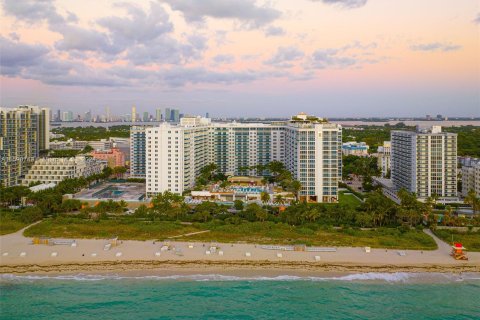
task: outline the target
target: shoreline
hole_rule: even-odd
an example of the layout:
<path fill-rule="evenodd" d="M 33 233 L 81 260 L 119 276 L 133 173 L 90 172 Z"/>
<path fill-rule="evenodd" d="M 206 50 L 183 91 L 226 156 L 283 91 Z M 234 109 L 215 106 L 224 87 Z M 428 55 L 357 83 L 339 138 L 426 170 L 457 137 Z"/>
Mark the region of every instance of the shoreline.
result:
<path fill-rule="evenodd" d="M 427 264 L 407 264 L 403 265 L 366 263 L 362 264 L 350 263 L 316 263 L 304 261 L 273 261 L 267 260 L 245 261 L 234 260 L 230 261 L 196 260 L 167 260 L 163 261 L 147 260 L 125 260 L 121 261 L 106 261 L 79 263 L 36 264 L 0 265 L 0 274 L 61 274 L 118 272 L 122 273 L 137 272 L 150 274 L 167 272 L 171 274 L 181 273 L 194 274 L 192 273 L 239 274 L 249 273 L 254 274 L 278 274 L 300 275 L 333 274 L 370 273 L 395 273 L 399 272 L 416 273 L 480 273 L 480 265 L 449 265 Z"/>

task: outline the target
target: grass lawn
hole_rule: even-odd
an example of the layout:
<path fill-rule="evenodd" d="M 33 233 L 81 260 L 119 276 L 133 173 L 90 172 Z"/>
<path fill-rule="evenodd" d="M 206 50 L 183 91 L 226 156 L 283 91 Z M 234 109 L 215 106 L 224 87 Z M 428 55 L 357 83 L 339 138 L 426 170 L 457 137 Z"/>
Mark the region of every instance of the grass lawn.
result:
<path fill-rule="evenodd" d="M 108 238 L 116 235 L 122 240 L 132 239 L 139 240 L 162 239 L 178 235 L 205 230 L 211 230 L 209 232 L 176 239 L 182 241 L 227 242 L 241 242 L 264 244 L 303 244 L 319 246 L 356 246 L 360 247 L 367 246 L 379 248 L 417 249 L 426 250 L 436 249 L 436 245 L 432 238 L 420 231 L 414 230 L 402 233 L 397 229 L 390 228 L 368 231 L 355 230 L 351 229 L 341 230 L 325 229 L 315 223 L 307 226 L 291 226 L 286 224 L 269 222 L 245 222 L 239 225 L 223 224 L 218 222 L 202 223 L 195 223 L 191 225 L 185 225 L 175 222 L 165 221 L 149 222 L 129 220 L 105 220 L 95 221 L 72 218 L 58 218 L 44 221 L 24 231 L 26 236 L 43 236 L 73 238 Z"/>
<path fill-rule="evenodd" d="M 420 231 L 413 230 L 403 233 L 397 229 L 389 228 L 367 231 L 349 229 L 343 230 L 324 229 L 317 225 L 300 226 L 296 227 L 280 223 L 276 224 L 269 222 L 249 222 L 238 225 L 219 225 L 210 227 L 211 232 L 190 236 L 187 238 L 192 240 L 203 241 L 234 242 L 241 241 L 252 243 L 265 244 L 305 244 L 315 246 L 352 246 L 359 247 L 368 246 L 378 248 L 392 248 L 411 249 L 432 250 L 437 248 L 433 239 L 427 235 Z"/>
<path fill-rule="evenodd" d="M 457 242 L 461 242 L 466 249 L 467 247 L 467 252 L 470 251 L 480 252 L 480 231 L 472 232 L 461 232 L 454 230 L 437 229 L 434 233 L 440 238 L 449 244 L 452 243 L 452 235 L 453 237 L 453 241 Z"/>
<path fill-rule="evenodd" d="M 355 208 L 359 206 L 362 202 L 358 199 L 352 194 L 347 192 L 340 192 L 339 195 L 339 203 L 348 205 L 349 206 L 352 208 Z"/>
<path fill-rule="evenodd" d="M 179 223 L 167 221 L 153 222 L 129 220 L 101 220 L 97 221 L 72 218 L 58 218 L 45 220 L 40 223 L 25 230 L 24 235 L 29 237 L 38 236 L 42 236 L 72 238 L 109 238 L 117 235 L 121 239 L 143 240 L 152 239 L 160 239 L 191 232 L 202 231 L 194 227 L 182 225 Z"/>
<path fill-rule="evenodd" d="M 13 233 L 27 226 L 28 225 L 9 216 L 1 216 L 0 219 L 0 235 L 3 235 Z"/>

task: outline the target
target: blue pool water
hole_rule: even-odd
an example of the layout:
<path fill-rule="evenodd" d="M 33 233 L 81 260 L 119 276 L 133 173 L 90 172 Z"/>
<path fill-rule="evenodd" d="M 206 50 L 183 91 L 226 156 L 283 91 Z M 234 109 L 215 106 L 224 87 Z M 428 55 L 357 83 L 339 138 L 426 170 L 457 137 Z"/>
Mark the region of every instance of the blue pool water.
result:
<path fill-rule="evenodd" d="M 117 198 L 121 196 L 121 195 L 125 193 L 124 191 L 118 189 L 117 187 L 113 186 L 109 186 L 91 195 L 95 198 Z"/>
<path fill-rule="evenodd" d="M 260 193 L 264 190 L 262 188 L 256 187 L 233 187 L 233 188 L 236 192 L 245 193 Z"/>
<path fill-rule="evenodd" d="M 263 277 L 247 278 L 214 275 L 121 277 L 115 276 L 74 276 L 36 277 L 3 275 L 0 281 L 0 319 L 139 319 L 426 319 L 480 319 L 480 278 L 462 279 L 440 275 L 432 281 L 423 281 L 415 274 L 361 274 L 335 278 L 301 278 L 288 276 L 267 278 Z"/>

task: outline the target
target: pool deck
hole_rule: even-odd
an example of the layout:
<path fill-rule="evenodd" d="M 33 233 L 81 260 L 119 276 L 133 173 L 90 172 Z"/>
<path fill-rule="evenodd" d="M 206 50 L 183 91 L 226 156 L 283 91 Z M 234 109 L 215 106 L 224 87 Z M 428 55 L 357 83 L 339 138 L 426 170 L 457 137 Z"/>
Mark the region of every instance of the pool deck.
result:
<path fill-rule="evenodd" d="M 146 187 L 145 184 L 139 183 L 106 183 L 104 184 L 98 185 L 90 189 L 85 189 L 79 192 L 74 195 L 74 199 L 85 200 L 106 200 L 111 199 L 119 201 L 121 200 L 128 201 L 140 201 L 144 199 L 146 191 Z M 112 188 L 119 189 L 117 190 L 124 192 L 116 197 L 110 198 L 100 198 L 95 195 L 108 188 Z"/>

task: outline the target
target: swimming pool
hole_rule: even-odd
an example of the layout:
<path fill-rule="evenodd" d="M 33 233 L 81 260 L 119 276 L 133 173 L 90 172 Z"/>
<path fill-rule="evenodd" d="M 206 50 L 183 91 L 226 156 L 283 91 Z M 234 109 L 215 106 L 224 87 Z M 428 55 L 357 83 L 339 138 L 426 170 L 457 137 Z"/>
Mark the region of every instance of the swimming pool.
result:
<path fill-rule="evenodd" d="M 113 186 L 109 186 L 91 195 L 95 198 L 110 198 L 115 199 L 113 198 L 118 198 L 124 194 L 125 193 L 123 190 L 119 190 L 118 187 Z"/>
<path fill-rule="evenodd" d="M 238 193 L 260 193 L 264 191 L 263 188 L 257 187 L 232 187 L 233 190 Z"/>

